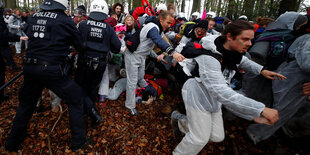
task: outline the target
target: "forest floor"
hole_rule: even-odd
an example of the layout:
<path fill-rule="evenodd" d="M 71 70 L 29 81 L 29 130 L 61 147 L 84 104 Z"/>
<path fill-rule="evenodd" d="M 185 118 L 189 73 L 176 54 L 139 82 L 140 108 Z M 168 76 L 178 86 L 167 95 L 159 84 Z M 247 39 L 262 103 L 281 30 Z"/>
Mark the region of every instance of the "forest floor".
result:
<path fill-rule="evenodd" d="M 179 142 L 173 137 L 173 133 L 170 124 L 170 118 L 169 114 L 165 114 L 168 106 L 175 110 L 177 103 L 183 101 L 179 90 L 164 91 L 164 100 L 158 100 L 151 105 L 137 104 L 137 108 L 140 113 L 138 116 L 131 116 L 126 110 L 124 106 L 125 100 L 125 96 L 121 96 L 117 101 L 108 101 L 105 107 L 97 104 L 97 108 L 103 118 L 104 122 L 97 126 L 92 128 L 89 120 L 85 117 L 87 124 L 87 136 L 93 138 L 93 143 L 80 151 L 75 153 L 69 149 L 71 144 L 70 140 L 71 138 L 67 108 L 66 104 L 62 103 L 63 115 L 61 115 L 61 111 L 55 112 L 51 112 L 50 97 L 48 91 L 45 89 L 42 94 L 42 106 L 37 109 L 29 123 L 27 135 L 19 150 L 19 154 L 86 154 L 90 155 L 95 154 L 170 154 Z M 246 128 L 251 122 L 237 118 L 230 121 L 224 119 L 225 129 L 225 141 L 218 143 L 209 142 L 199 154 L 227 154 L 232 155 L 245 154 L 309 154 L 310 150 L 309 137 L 294 139 L 287 138 L 280 130 L 272 137 L 256 145 L 246 136 Z M 5 141 L 12 126 L 14 117 L 18 106 L 18 93 L 23 81 L 23 76 L 5 89 L 5 93 L 10 95 L 10 99 L 1 103 L 0 110 L 0 154 L 7 154 L 4 148 Z M 7 69 L 6 76 L 6 82 L 20 72 L 13 72 Z M 22 66 L 22 54 L 14 56 L 18 66 Z M 52 133 L 51 131 L 55 123 L 59 119 Z"/>

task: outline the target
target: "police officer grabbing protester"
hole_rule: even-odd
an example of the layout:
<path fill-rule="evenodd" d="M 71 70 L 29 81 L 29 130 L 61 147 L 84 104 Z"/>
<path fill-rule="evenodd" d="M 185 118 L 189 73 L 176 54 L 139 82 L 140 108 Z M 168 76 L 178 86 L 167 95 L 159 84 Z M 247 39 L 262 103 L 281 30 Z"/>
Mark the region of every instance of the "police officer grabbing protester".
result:
<path fill-rule="evenodd" d="M 42 11 L 35 13 L 29 17 L 28 22 L 25 26 L 24 31 L 29 38 L 29 42 L 24 61 L 24 82 L 19 93 L 19 104 L 11 131 L 6 141 L 5 148 L 9 151 L 17 151 L 19 146 L 22 142 L 26 134 L 27 129 L 27 125 L 35 109 L 38 100 L 44 88 L 48 88 L 64 100 L 65 100 L 68 105 L 69 116 L 72 139 L 72 150 L 74 151 L 84 146 L 86 142 L 86 131 L 83 116 L 83 105 L 86 104 L 93 105 L 92 101 L 84 92 L 81 87 L 77 84 L 67 75 L 68 67 L 66 58 L 68 54 L 70 45 L 73 45 L 77 50 L 83 49 L 80 34 L 71 18 L 64 13 L 68 5 L 68 0 L 46 0 L 39 6 Z M 89 115 L 98 122 L 102 121 L 101 116 L 94 110 L 87 111 Z"/>
<path fill-rule="evenodd" d="M 108 12 L 109 12 L 107 3 L 103 0 L 94 0 L 90 6 L 90 12 L 89 19 L 82 22 L 78 24 L 78 28 L 81 33 L 83 41 L 86 43 L 86 50 L 79 54 L 79 62 L 75 77 L 76 82 L 84 89 L 93 102 L 88 102 L 93 104 L 96 100 L 99 88 L 99 85 L 102 79 L 103 74 L 105 70 L 107 62 L 107 56 L 110 51 L 114 53 L 118 53 L 121 47 L 121 43 L 118 38 L 113 28 L 108 24 L 104 21 L 108 16 Z M 91 109 L 95 105 L 85 105 L 85 109 Z"/>

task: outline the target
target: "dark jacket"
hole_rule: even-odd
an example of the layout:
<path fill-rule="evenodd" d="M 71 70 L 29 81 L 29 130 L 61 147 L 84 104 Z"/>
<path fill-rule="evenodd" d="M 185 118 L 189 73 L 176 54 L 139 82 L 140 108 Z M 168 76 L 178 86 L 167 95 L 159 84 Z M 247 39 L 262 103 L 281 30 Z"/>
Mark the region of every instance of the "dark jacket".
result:
<path fill-rule="evenodd" d="M 52 63 L 60 64 L 64 63 L 69 50 L 70 45 L 75 46 L 77 50 L 83 50 L 83 48 L 80 34 L 74 23 L 71 18 L 67 16 L 64 12 L 60 10 L 47 11 L 42 11 L 34 14 L 28 18 L 28 21 L 26 25 L 24 30 L 29 39 L 28 45 L 28 49 L 26 53 L 26 57 L 32 58 L 36 58 L 40 60 L 45 61 Z"/>
<path fill-rule="evenodd" d="M 80 23 L 78 28 L 81 33 L 83 41 L 84 42 L 86 43 L 86 49 L 84 55 L 87 56 L 102 57 L 106 57 L 109 51 L 114 52 L 112 53 L 117 53 L 119 52 L 121 47 L 121 43 L 116 34 L 114 30 L 110 25 L 103 21 L 97 21 L 93 20 L 89 19 L 91 20 L 86 20 Z"/>

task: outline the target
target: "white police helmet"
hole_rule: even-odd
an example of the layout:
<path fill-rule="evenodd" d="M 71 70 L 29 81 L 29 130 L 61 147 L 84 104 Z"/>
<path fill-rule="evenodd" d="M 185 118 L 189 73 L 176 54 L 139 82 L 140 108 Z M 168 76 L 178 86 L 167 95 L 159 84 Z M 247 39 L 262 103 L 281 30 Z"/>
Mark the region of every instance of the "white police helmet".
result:
<path fill-rule="evenodd" d="M 248 21 L 248 20 L 247 16 L 243 15 L 242 15 L 237 19 L 242 20 Z"/>
<path fill-rule="evenodd" d="M 158 14 L 161 10 L 166 11 L 167 11 L 167 6 L 164 4 L 162 3 L 157 6 L 156 7 L 156 11 Z"/>
<path fill-rule="evenodd" d="M 192 14 L 192 18 L 195 17 L 193 18 L 198 19 L 200 17 L 200 13 L 199 12 L 195 12 L 193 13 Z"/>
<path fill-rule="evenodd" d="M 181 12 L 179 13 L 178 13 L 176 17 L 177 19 L 180 18 L 185 18 L 185 13 Z"/>
<path fill-rule="evenodd" d="M 105 0 L 94 0 L 90 5 L 90 12 L 89 17 L 92 19 L 99 21 L 106 19 L 107 19 L 109 11 L 108 6 Z"/>
<path fill-rule="evenodd" d="M 215 18 L 216 17 L 216 13 L 211 11 L 212 12 L 208 12 L 207 15 L 207 17 Z"/>
<path fill-rule="evenodd" d="M 59 9 L 64 11 L 65 10 L 67 9 L 68 5 L 68 0 L 44 0 L 44 1 L 39 7 L 40 9 L 45 10 L 55 10 Z"/>

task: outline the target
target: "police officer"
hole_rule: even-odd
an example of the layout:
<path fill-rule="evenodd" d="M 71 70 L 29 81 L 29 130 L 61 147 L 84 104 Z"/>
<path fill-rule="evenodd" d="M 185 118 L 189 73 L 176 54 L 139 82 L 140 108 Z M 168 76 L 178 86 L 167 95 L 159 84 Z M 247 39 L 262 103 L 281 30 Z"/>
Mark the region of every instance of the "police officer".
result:
<path fill-rule="evenodd" d="M 81 33 L 83 41 L 86 42 L 86 48 L 83 53 L 80 53 L 80 57 L 78 67 L 76 73 L 75 79 L 78 84 L 83 88 L 90 97 L 93 102 L 95 102 L 101 80 L 106 67 L 107 55 L 110 50 L 114 53 L 118 53 L 121 47 L 121 43 L 118 38 L 113 28 L 103 20 L 107 19 L 108 9 L 107 3 L 103 0 L 94 0 L 90 6 L 90 12 L 89 19 L 79 23 L 78 28 Z M 87 110 L 95 105 L 86 105 Z"/>
<path fill-rule="evenodd" d="M 72 45 L 77 47 L 77 49 L 83 49 L 78 45 L 82 45 L 80 35 L 72 19 L 64 13 L 68 4 L 68 0 L 45 0 L 40 6 L 42 11 L 35 13 L 29 18 L 24 30 L 29 38 L 29 45 L 24 60 L 24 82 L 20 90 L 19 99 L 20 101 L 10 134 L 9 135 L 6 142 L 5 148 L 10 151 L 17 151 L 19 146 L 23 139 L 27 129 L 27 125 L 35 109 L 37 101 L 41 95 L 42 91 L 45 87 L 52 91 L 65 101 L 68 105 L 69 116 L 72 139 L 72 150 L 76 150 L 82 147 L 86 142 L 85 132 L 86 133 L 83 117 L 83 104 L 91 101 L 83 91 L 81 87 L 76 84 L 66 73 L 68 67 L 66 65 L 66 57 L 68 54 L 69 46 Z M 100 120 L 100 116 L 94 110 L 92 115 L 95 119 Z"/>

